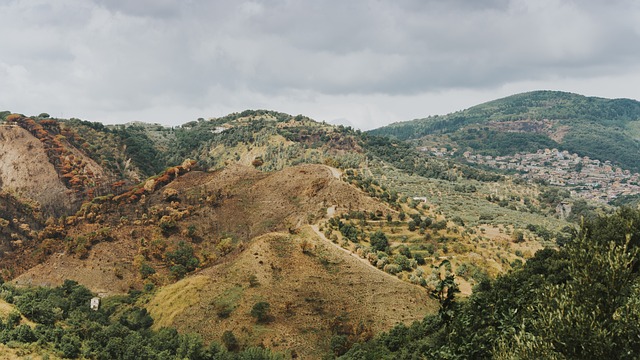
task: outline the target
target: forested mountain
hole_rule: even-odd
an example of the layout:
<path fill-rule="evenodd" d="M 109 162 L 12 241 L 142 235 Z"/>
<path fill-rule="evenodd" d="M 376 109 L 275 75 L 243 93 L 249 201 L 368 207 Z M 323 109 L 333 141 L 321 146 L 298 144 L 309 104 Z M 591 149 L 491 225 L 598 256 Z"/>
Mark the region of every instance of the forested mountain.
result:
<path fill-rule="evenodd" d="M 534 152 L 539 149 L 556 148 L 603 161 L 608 160 L 626 169 L 640 171 L 640 102 L 627 99 L 604 99 L 554 91 L 535 91 L 503 98 L 472 107 L 466 110 L 442 116 L 436 116 L 393 124 L 371 131 L 371 134 L 388 136 L 403 140 L 414 140 L 420 144 L 428 144 L 459 149 L 461 153 L 467 150 L 472 150 L 485 155 L 512 155 L 518 152 Z"/>

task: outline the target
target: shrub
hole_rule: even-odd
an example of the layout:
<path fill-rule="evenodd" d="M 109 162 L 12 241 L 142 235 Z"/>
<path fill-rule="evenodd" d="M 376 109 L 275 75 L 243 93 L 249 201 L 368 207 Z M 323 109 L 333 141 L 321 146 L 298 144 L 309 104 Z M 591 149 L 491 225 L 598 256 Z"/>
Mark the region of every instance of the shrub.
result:
<path fill-rule="evenodd" d="M 370 240 L 371 248 L 375 251 L 386 251 L 388 248 L 389 244 L 388 240 L 386 236 L 382 231 L 379 230 L 370 236 Z"/>
<path fill-rule="evenodd" d="M 174 271 L 174 267 L 176 272 L 181 272 L 184 270 L 184 275 L 188 272 L 194 271 L 199 265 L 199 259 L 194 256 L 194 250 L 192 246 L 188 244 L 183 241 L 180 241 L 175 251 L 165 253 L 165 259 L 174 265 L 171 268 L 172 274 Z M 180 269 L 181 266 L 183 269 Z"/>
<path fill-rule="evenodd" d="M 332 352 L 337 356 L 343 355 L 349 348 L 349 344 L 348 339 L 346 335 L 333 335 L 330 341 L 330 347 Z"/>
<path fill-rule="evenodd" d="M 177 226 L 176 222 L 168 216 L 163 216 L 159 222 L 159 226 L 163 233 L 167 233 L 175 229 Z"/>
<path fill-rule="evenodd" d="M 238 340 L 235 336 L 232 331 L 227 330 L 223 333 L 222 337 L 222 341 L 227 350 L 232 351 L 238 350 L 239 346 Z"/>
<path fill-rule="evenodd" d="M 145 279 L 150 276 L 156 273 L 156 271 L 152 266 L 145 262 L 145 263 L 142 264 L 140 268 L 140 272 L 143 279 Z"/>
<path fill-rule="evenodd" d="M 405 247 L 404 245 L 399 247 L 398 252 L 408 258 L 412 258 L 412 255 L 410 250 L 406 245 Z"/>
<path fill-rule="evenodd" d="M 266 322 L 269 320 L 270 316 L 269 312 L 270 306 L 270 304 L 266 302 L 257 302 L 252 308 L 250 314 L 260 323 Z"/>
<path fill-rule="evenodd" d="M 384 271 L 390 274 L 396 274 L 402 271 L 402 267 L 400 265 L 394 264 L 388 264 L 383 267 Z"/>

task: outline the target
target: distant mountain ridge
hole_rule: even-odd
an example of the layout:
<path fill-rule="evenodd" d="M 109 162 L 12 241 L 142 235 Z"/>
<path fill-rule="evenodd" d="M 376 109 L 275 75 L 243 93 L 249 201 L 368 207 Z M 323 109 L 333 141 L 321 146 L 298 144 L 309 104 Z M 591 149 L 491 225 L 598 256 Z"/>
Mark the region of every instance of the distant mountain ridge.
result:
<path fill-rule="evenodd" d="M 411 140 L 418 144 L 428 144 L 453 147 L 463 150 L 469 150 L 488 155 L 511 155 L 517 152 L 534 152 L 538 149 L 556 148 L 603 161 L 609 161 L 630 170 L 640 171 L 640 102 L 629 99 L 606 99 L 556 91 L 534 91 L 514 95 L 475 106 L 465 110 L 442 116 L 436 116 L 393 124 L 370 131 L 373 135 L 387 136 L 401 140 Z"/>

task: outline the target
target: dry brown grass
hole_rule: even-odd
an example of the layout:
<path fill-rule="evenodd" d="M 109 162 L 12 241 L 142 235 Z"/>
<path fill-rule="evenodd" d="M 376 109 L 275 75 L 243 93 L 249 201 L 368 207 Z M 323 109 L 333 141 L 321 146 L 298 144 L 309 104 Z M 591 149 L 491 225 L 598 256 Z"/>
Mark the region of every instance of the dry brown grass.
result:
<path fill-rule="evenodd" d="M 398 322 L 410 323 L 437 309 L 425 290 L 383 273 L 316 236 L 310 229 L 306 228 L 296 235 L 285 233 L 270 233 L 256 238 L 248 248 L 234 259 L 201 271 L 198 275 L 164 288 L 153 298 L 147 307 L 159 326 L 172 325 L 183 331 L 196 331 L 211 340 L 219 340 L 224 331 L 230 330 L 245 344 L 263 344 L 275 350 L 292 350 L 303 358 L 318 358 L 328 351 L 328 342 L 338 326 L 339 318 L 350 332 L 353 339 L 364 338 L 390 328 Z M 252 306 L 258 301 L 267 301 L 271 306 L 272 320 L 266 324 L 258 324 L 249 314 Z M 232 309 L 228 317 L 220 316 L 219 311 L 222 304 Z M 313 249 L 304 254 L 300 245 L 305 240 Z M 249 279 L 253 275 L 260 284 L 252 287 Z"/>

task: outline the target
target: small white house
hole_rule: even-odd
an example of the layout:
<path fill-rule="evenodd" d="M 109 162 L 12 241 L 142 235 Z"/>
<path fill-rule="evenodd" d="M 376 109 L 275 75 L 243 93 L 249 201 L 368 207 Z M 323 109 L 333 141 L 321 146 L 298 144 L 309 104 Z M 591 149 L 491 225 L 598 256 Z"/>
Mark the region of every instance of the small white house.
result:
<path fill-rule="evenodd" d="M 91 310 L 97 311 L 99 309 L 100 303 L 100 298 L 98 297 L 93 297 L 90 302 L 90 306 Z"/>

